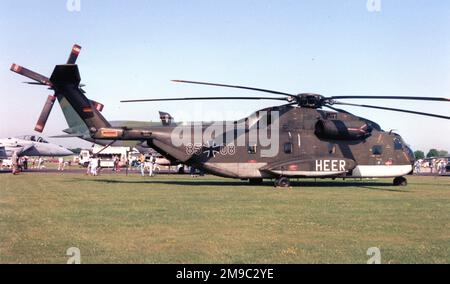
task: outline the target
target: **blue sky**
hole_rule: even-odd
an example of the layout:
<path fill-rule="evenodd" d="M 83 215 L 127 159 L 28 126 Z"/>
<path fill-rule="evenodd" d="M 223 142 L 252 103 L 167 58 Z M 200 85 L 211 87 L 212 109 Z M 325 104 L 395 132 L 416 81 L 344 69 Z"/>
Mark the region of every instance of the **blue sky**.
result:
<path fill-rule="evenodd" d="M 366 7 L 367 0 L 319 1 L 267 1 L 263 0 L 217 1 L 109 1 L 81 0 L 81 11 L 69 12 L 66 8 L 66 0 L 14 1 L 5 0 L 0 3 L 0 93 L 2 106 L 0 128 L 0 137 L 31 133 L 49 91 L 42 87 L 20 84 L 25 79 L 9 71 L 10 64 L 14 62 L 49 76 L 54 66 L 65 62 L 72 44 L 77 43 L 84 47 L 77 62 L 89 97 L 105 104 L 104 115 L 110 120 L 158 120 L 158 110 L 168 111 L 177 119 L 189 119 L 194 111 L 203 110 L 202 118 L 206 120 L 236 119 L 260 108 L 272 105 L 274 101 L 260 102 L 247 101 L 229 102 L 120 104 L 120 99 L 189 96 L 236 96 L 254 94 L 244 91 L 170 83 L 171 79 L 197 80 L 253 86 L 295 93 L 314 92 L 327 96 L 338 95 L 401 95 L 450 97 L 450 1 L 415 1 L 381 0 L 381 12 L 369 12 Z M 345 108 L 356 114 L 378 122 L 385 130 L 396 129 L 414 149 L 427 150 L 432 147 L 450 150 L 450 121 L 371 109 Z M 361 101 L 357 102 L 449 114 L 450 105 L 429 102 L 383 101 Z M 44 131 L 45 136 L 60 134 L 66 125 L 60 109 L 55 106 Z M 67 146 L 77 146 L 80 140 L 72 139 L 59 142 Z"/>

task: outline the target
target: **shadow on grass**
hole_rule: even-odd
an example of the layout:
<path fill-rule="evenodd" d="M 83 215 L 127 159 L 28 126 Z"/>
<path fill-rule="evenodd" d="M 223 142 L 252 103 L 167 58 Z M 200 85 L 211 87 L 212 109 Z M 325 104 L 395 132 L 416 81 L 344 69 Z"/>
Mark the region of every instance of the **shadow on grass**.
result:
<path fill-rule="evenodd" d="M 109 184 L 149 184 L 147 185 L 156 184 L 176 185 L 185 186 L 248 186 L 250 187 L 269 186 L 273 187 L 273 181 L 266 181 L 259 185 L 250 185 L 248 181 L 226 180 L 221 181 L 215 180 L 203 180 L 199 179 L 185 180 L 159 180 L 155 179 L 143 180 L 138 180 L 134 179 L 130 180 L 114 179 L 81 179 L 73 178 L 65 182 L 84 182 L 82 181 Z M 399 192 L 409 192 L 411 191 L 392 188 L 393 187 L 392 183 L 371 181 L 372 182 L 364 181 L 325 181 L 319 180 L 317 181 L 291 181 L 291 186 L 300 188 L 305 187 L 357 187 L 372 190 Z"/>
<path fill-rule="evenodd" d="M 388 189 L 387 185 L 383 185 L 387 187 L 385 188 L 381 188 L 372 186 L 361 186 L 359 187 L 371 190 L 382 191 L 394 192 L 405 193 L 409 193 L 413 192 L 412 190 L 408 190 L 408 187 L 401 187 L 393 188 L 389 188 Z M 392 183 L 391 185 L 390 183 L 388 186 L 393 187 Z M 380 184 L 375 184 L 378 185 Z"/>

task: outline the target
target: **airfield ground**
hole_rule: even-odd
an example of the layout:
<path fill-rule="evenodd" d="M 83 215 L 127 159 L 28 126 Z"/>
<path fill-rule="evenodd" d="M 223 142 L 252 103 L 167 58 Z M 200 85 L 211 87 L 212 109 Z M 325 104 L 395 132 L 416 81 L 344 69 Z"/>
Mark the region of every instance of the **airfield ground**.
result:
<path fill-rule="evenodd" d="M 251 186 L 244 182 L 209 176 L 193 178 L 187 175 L 161 175 L 151 178 L 134 174 L 129 176 L 108 174 L 97 177 L 86 176 L 81 173 L 25 173 L 18 176 L 5 173 L 0 175 L 0 263 L 67 263 L 66 249 L 76 246 L 81 250 L 81 263 L 366 263 L 369 258 L 366 251 L 371 247 L 380 247 L 382 263 L 450 263 L 450 177 L 409 177 L 408 187 L 392 187 L 390 179 L 383 180 L 355 181 L 306 180 L 295 184 L 290 190 L 274 189 L 271 182 L 261 186 Z"/>

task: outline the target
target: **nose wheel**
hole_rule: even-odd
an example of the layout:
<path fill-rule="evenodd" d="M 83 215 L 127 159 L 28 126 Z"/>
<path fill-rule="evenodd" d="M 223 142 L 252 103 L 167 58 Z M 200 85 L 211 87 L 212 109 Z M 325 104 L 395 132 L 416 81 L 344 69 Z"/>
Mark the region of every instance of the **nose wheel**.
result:
<path fill-rule="evenodd" d="M 286 177 L 281 177 L 276 179 L 275 180 L 275 185 L 274 183 L 275 187 L 277 187 L 286 188 L 290 186 L 290 182 L 288 178 Z"/>
<path fill-rule="evenodd" d="M 393 184 L 395 186 L 406 186 L 407 184 L 407 179 L 404 177 L 396 177 L 395 179 L 394 177 Z"/>

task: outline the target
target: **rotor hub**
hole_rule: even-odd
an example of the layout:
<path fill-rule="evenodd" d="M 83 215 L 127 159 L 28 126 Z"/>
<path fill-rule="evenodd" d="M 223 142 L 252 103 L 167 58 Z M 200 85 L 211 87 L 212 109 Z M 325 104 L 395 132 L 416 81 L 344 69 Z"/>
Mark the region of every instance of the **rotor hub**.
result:
<path fill-rule="evenodd" d="M 296 99 L 299 106 L 304 107 L 314 108 L 318 108 L 322 107 L 325 101 L 325 98 L 321 95 L 313 93 L 301 93 L 296 96 Z"/>

